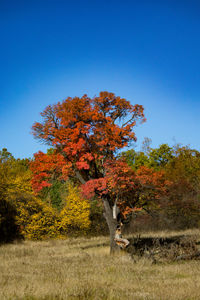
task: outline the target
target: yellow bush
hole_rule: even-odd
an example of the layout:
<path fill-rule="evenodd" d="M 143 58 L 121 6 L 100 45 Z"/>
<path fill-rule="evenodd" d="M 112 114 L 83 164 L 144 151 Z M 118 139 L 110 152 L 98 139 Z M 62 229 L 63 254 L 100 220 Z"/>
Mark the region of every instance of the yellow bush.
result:
<path fill-rule="evenodd" d="M 60 219 L 58 213 L 50 206 L 39 199 L 29 194 L 23 194 L 25 195 L 18 196 L 15 201 L 16 206 L 17 210 L 16 222 L 20 229 L 21 234 L 23 235 L 25 239 L 38 240 L 49 238 L 55 238 L 60 237 L 60 230 L 59 232 L 60 224 Z"/>
<path fill-rule="evenodd" d="M 79 188 L 71 183 L 68 183 L 68 194 L 65 200 L 64 207 L 62 210 L 60 214 L 61 221 L 60 226 L 62 232 L 69 232 L 72 230 L 80 230 L 85 233 L 90 226 L 90 205 L 88 201 L 82 197 L 80 193 Z"/>
<path fill-rule="evenodd" d="M 86 233 L 89 228 L 90 224 L 90 205 L 88 201 L 82 197 L 80 193 L 79 188 L 70 183 L 69 183 L 67 188 L 68 192 L 67 196 L 64 202 L 64 206 L 60 213 L 49 205 L 38 198 L 34 196 L 30 193 L 18 194 L 13 202 L 16 208 L 17 214 L 16 219 L 16 223 L 25 239 L 34 240 L 40 240 L 50 238 L 63 238 L 68 233 L 74 233 L 74 231 L 84 233 Z"/>

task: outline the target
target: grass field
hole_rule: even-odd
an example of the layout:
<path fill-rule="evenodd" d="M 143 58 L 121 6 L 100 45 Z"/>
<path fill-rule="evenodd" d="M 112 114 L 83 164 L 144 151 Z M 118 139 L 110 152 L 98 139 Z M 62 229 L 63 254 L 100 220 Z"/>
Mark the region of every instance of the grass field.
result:
<path fill-rule="evenodd" d="M 125 254 L 112 257 L 109 254 L 109 241 L 107 237 L 100 237 L 96 238 L 82 238 L 63 240 L 54 240 L 39 242 L 33 242 L 27 241 L 20 243 L 7 244 L 0 247 L 0 299 L 46 300 L 77 299 L 144 299 L 159 300 L 172 299 L 196 300 L 200 299 L 200 261 L 185 261 L 153 264 L 149 259 L 141 258 L 135 263 L 129 255 Z M 194 235 L 200 235 L 200 231 L 195 230 L 184 232 L 184 233 Z M 165 232 L 145 235 L 148 236 L 166 236 Z M 181 232 L 175 232 L 167 235 L 184 234 Z"/>

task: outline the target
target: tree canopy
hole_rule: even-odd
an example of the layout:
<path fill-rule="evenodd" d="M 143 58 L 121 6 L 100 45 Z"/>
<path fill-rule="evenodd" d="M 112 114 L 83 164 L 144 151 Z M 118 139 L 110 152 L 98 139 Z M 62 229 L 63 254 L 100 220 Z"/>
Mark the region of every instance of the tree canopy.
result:
<path fill-rule="evenodd" d="M 136 137 L 133 129 L 137 121 L 145 122 L 145 119 L 142 105 L 132 105 L 126 99 L 115 96 L 113 93 L 101 92 L 98 97 L 90 98 L 86 95 L 82 97 L 67 98 L 67 99 L 54 105 L 49 105 L 41 114 L 43 118 L 43 123 L 36 122 L 33 126 L 33 133 L 36 138 L 45 143 L 55 148 L 54 155 L 57 155 L 58 162 L 64 160 L 64 164 L 62 170 L 63 176 L 74 175 L 82 184 L 91 179 L 95 179 L 103 177 L 105 171 L 104 164 L 107 159 L 113 159 L 116 151 L 130 144 L 130 142 L 135 141 Z"/>

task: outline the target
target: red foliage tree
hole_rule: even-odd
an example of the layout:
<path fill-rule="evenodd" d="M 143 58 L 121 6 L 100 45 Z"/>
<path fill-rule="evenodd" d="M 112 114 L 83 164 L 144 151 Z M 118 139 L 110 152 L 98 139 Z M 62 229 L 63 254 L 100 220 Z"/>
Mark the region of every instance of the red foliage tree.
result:
<path fill-rule="evenodd" d="M 44 164 L 44 158 L 45 154 L 38 153 L 35 157 L 32 169 L 38 164 L 37 170 L 34 174 L 33 182 L 35 185 L 35 190 L 40 189 L 42 185 L 48 184 L 51 172 L 53 169 L 58 167 L 64 177 L 71 176 L 75 177 L 83 186 L 83 190 L 89 192 L 91 196 L 94 193 L 98 194 L 103 201 L 105 212 L 105 216 L 109 227 L 111 239 L 111 249 L 115 248 L 114 239 L 114 233 L 116 228 L 117 222 L 113 217 L 112 209 L 117 193 L 119 200 L 119 205 L 124 201 L 128 203 L 125 196 L 125 192 L 121 192 L 122 190 L 126 191 L 126 196 L 130 190 L 135 190 L 135 179 L 141 176 L 139 173 L 129 178 L 131 170 L 124 162 L 117 161 L 115 158 L 117 151 L 137 140 L 133 129 L 137 121 L 145 122 L 145 119 L 142 105 L 131 105 L 130 102 L 123 98 L 115 96 L 115 94 L 106 92 L 100 92 L 99 96 L 91 99 L 86 95 L 80 98 L 79 97 L 69 98 L 54 105 L 49 105 L 41 114 L 43 118 L 43 122 L 34 124 L 32 128 L 34 137 L 49 145 L 55 149 L 52 158 L 54 157 L 54 163 L 47 162 L 46 166 L 48 171 L 39 166 Z M 120 180 L 119 188 L 117 188 L 119 180 Z M 124 207 L 129 207 L 125 203 Z M 60 163 L 57 165 L 56 160 Z"/>

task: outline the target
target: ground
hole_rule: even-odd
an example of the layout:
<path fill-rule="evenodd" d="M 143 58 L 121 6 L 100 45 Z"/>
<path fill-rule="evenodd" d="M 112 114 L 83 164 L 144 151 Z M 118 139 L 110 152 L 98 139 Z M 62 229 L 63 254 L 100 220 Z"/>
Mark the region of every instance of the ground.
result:
<path fill-rule="evenodd" d="M 0 246 L 0 299 L 21 300 L 49 300 L 80 299 L 130 299 L 167 300 L 171 299 L 182 300 L 195 300 L 200 299 L 200 261 L 196 260 L 159 263 L 154 264 L 150 259 L 144 257 L 138 258 L 136 262 L 132 259 L 130 255 L 122 253 L 113 257 L 109 255 L 109 239 L 106 237 L 98 237 L 96 238 L 77 238 L 62 240 L 54 240 L 38 242 L 29 241 L 4 245 Z M 187 234 L 200 236 L 200 230 L 192 230 L 194 231 L 167 233 L 168 236 Z M 167 236 L 165 232 L 143 234 L 142 236 L 157 236 L 162 237 Z"/>

